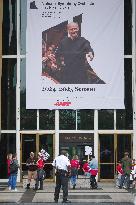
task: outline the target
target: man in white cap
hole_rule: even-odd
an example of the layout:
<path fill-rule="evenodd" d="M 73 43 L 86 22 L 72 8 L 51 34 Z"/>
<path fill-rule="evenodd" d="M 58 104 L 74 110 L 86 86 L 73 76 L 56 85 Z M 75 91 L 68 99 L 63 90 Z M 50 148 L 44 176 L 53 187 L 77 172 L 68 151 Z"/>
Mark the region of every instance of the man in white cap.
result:
<path fill-rule="evenodd" d="M 69 175 L 68 175 L 70 168 L 70 162 L 67 156 L 67 152 L 64 150 L 62 150 L 60 156 L 57 156 L 54 160 L 52 164 L 55 167 L 56 171 L 56 184 L 54 196 L 54 201 L 57 203 L 58 202 L 60 190 L 60 189 L 62 185 L 63 195 L 63 201 L 61 202 L 65 203 L 69 203 L 72 202 L 67 199 L 68 197 L 68 185 Z"/>

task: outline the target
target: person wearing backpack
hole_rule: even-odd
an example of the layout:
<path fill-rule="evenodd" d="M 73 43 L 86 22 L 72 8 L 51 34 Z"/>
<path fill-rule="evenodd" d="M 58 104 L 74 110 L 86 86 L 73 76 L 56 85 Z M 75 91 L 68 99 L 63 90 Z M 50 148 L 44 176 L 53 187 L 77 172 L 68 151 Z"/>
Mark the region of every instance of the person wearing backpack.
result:
<path fill-rule="evenodd" d="M 10 168 L 11 182 L 11 190 L 13 191 L 17 191 L 16 185 L 17 183 L 17 177 L 19 165 L 18 163 L 17 156 L 18 155 L 14 154 L 12 156 L 12 160 L 10 164 Z"/>

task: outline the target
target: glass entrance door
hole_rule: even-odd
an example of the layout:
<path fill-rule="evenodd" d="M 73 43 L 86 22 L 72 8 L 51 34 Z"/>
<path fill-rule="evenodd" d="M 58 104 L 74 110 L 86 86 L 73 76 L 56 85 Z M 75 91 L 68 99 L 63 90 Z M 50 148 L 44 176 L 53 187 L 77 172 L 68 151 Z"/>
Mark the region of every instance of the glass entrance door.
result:
<path fill-rule="evenodd" d="M 54 155 L 53 157 L 54 144 L 53 135 L 54 134 L 21 134 L 21 154 L 20 152 L 21 160 L 21 164 L 22 176 L 27 175 L 27 172 L 26 161 L 29 157 L 30 156 L 30 152 L 34 152 L 35 154 L 36 159 L 38 154 L 38 153 L 41 149 L 45 149 L 50 155 L 49 159 L 47 161 L 46 159 L 44 170 L 45 168 L 46 174 L 46 179 L 53 179 L 53 169 L 52 164 Z"/>
<path fill-rule="evenodd" d="M 102 180 L 113 180 L 116 172 L 116 167 L 118 162 L 123 158 L 124 154 L 125 151 L 129 152 L 131 158 L 132 148 L 132 138 L 130 134 L 120 134 L 116 135 L 112 134 L 102 134 L 100 135 L 99 136 L 99 179 Z"/>

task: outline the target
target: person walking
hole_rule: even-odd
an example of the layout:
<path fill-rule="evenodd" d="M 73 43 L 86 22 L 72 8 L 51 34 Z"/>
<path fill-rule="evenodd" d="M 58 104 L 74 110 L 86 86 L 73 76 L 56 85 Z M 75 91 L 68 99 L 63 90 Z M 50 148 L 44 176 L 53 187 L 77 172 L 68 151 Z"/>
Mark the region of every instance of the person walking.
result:
<path fill-rule="evenodd" d="M 30 189 L 30 184 L 32 179 L 34 179 L 36 182 L 37 174 L 37 170 L 36 159 L 33 152 L 30 152 L 30 157 L 27 159 L 26 164 L 27 168 L 28 166 L 28 180 L 27 187 L 25 188 Z"/>
<path fill-rule="evenodd" d="M 70 177 L 71 181 L 72 184 L 74 190 L 76 186 L 77 174 L 78 176 L 78 170 L 80 167 L 78 157 L 77 155 L 74 155 L 72 160 L 70 161 L 71 167 L 71 179 Z"/>
<path fill-rule="evenodd" d="M 57 203 L 58 202 L 60 190 L 60 189 L 62 185 L 63 195 L 63 201 L 61 202 L 65 203 L 69 203 L 72 202 L 67 199 L 68 197 L 68 187 L 69 173 L 68 175 L 70 168 L 70 162 L 67 156 L 67 152 L 64 150 L 62 150 L 60 155 L 55 158 L 52 164 L 53 166 L 54 168 L 55 166 L 56 172 L 56 184 L 54 196 L 54 201 Z"/>
<path fill-rule="evenodd" d="M 130 175 L 132 167 L 132 161 L 129 156 L 129 153 L 127 152 L 124 153 L 124 158 L 122 158 L 121 163 L 123 171 L 123 173 L 121 177 L 121 183 L 119 188 L 124 188 L 128 189 L 130 186 Z"/>
<path fill-rule="evenodd" d="M 12 161 L 12 153 L 9 153 L 7 156 L 7 167 L 8 181 L 8 187 L 10 191 L 11 189 L 11 178 L 10 169 L 10 165 Z"/>
<path fill-rule="evenodd" d="M 93 189 L 97 189 L 98 185 L 97 187 L 96 176 L 98 172 L 98 161 L 96 160 L 94 155 L 91 155 L 90 158 L 89 166 L 90 168 L 89 173 L 90 171 L 90 187 Z"/>

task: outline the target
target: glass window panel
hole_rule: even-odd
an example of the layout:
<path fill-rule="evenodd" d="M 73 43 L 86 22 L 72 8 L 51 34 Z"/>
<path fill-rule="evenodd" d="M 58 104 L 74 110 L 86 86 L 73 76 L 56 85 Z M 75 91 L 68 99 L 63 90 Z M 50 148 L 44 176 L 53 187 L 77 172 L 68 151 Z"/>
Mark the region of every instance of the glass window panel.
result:
<path fill-rule="evenodd" d="M 100 163 L 114 163 L 114 135 L 109 135 L 110 134 L 106 135 L 101 135 L 99 136 L 100 142 Z"/>
<path fill-rule="evenodd" d="M 21 29 L 20 34 L 21 35 L 20 38 L 21 38 L 20 42 L 21 54 L 25 54 L 26 52 L 26 30 L 27 18 L 27 14 L 26 16 L 27 12 L 27 0 L 21 0 L 20 3 L 20 8 L 21 20 L 21 24 L 20 31 Z"/>
<path fill-rule="evenodd" d="M 131 0 L 124 0 L 124 54 L 127 55 L 131 55 L 132 53 L 132 5 Z"/>
<path fill-rule="evenodd" d="M 59 122 L 60 128 L 58 129 L 63 130 L 72 130 L 76 129 L 76 111 L 74 110 L 60 110 L 59 113 Z"/>
<path fill-rule="evenodd" d="M 39 129 L 48 130 L 54 130 L 55 128 L 55 111 L 53 110 L 39 110 Z"/>
<path fill-rule="evenodd" d="M 17 27 L 16 23 L 17 19 L 17 11 L 16 0 L 5 0 L 7 1 L 3 1 L 3 19 L 2 36 L 2 51 L 3 55 L 13 55 L 17 54 L 17 44 L 16 33 Z"/>
<path fill-rule="evenodd" d="M 7 163 L 6 165 L 7 158 L 7 154 L 10 153 L 16 153 L 16 134 L 6 133 L 2 133 L 0 139 L 0 170 L 3 170 L 1 171 L 0 172 L 0 179 L 6 179 L 8 177 L 7 174 Z"/>
<path fill-rule="evenodd" d="M 93 130 L 94 128 L 94 110 L 77 110 L 77 129 L 82 130 Z"/>
<path fill-rule="evenodd" d="M 2 70 L 1 87 L 1 126 L 3 130 L 15 130 L 16 128 L 16 63 L 17 63 L 16 59 L 3 59 L 2 64 Z"/>
<path fill-rule="evenodd" d="M 114 129 L 114 110 L 99 110 L 98 113 L 98 129 L 103 129 L 101 130 L 108 129 Z"/>
<path fill-rule="evenodd" d="M 100 178 L 103 179 L 114 179 L 114 164 L 100 164 Z"/>
<path fill-rule="evenodd" d="M 133 129 L 133 116 L 132 99 L 132 59 L 124 59 L 124 68 L 125 84 L 125 89 L 124 93 L 125 91 L 124 97 L 125 95 L 125 102 L 124 100 L 125 106 L 125 110 L 118 110 L 116 111 L 117 115 L 116 114 L 117 118 L 117 123 L 116 128 L 119 129 Z"/>
<path fill-rule="evenodd" d="M 28 167 L 26 166 L 26 162 L 27 160 L 30 156 L 30 152 L 34 152 L 36 158 L 36 135 L 34 134 L 23 134 L 22 137 L 22 145 L 21 143 L 22 149 L 22 154 L 21 152 L 22 156 L 21 154 L 22 158 L 22 169 L 23 173 L 21 174 L 26 175 L 28 174 Z"/>
<path fill-rule="evenodd" d="M 53 168 L 52 164 L 46 164 L 44 167 L 44 169 L 46 173 L 46 179 L 44 180 L 49 179 L 53 179 Z"/>
<path fill-rule="evenodd" d="M 124 130 L 123 129 L 125 130 L 126 129 L 133 129 L 133 116 L 132 109 L 129 113 L 127 110 L 117 110 L 116 113 L 117 120 L 116 120 L 117 122 L 116 129 Z"/>
<path fill-rule="evenodd" d="M 22 163 L 26 163 L 26 161 L 30 156 L 30 152 L 34 152 L 36 156 L 36 135 L 34 134 L 25 134 L 23 135 L 22 136 Z"/>
<path fill-rule="evenodd" d="M 124 153 L 127 152 L 128 152 L 130 157 L 131 157 L 131 153 L 132 149 L 131 151 L 132 146 L 131 141 L 131 135 L 126 135 L 122 134 L 121 136 L 121 134 L 117 136 L 117 161 L 119 161 L 124 157 Z"/>
<path fill-rule="evenodd" d="M 85 160 L 87 156 L 85 154 L 85 148 L 86 146 L 90 146 L 92 149 L 92 154 L 94 154 L 94 134 L 92 133 L 60 133 L 59 136 L 59 150 L 61 151 L 63 149 L 67 150 L 69 155 L 69 158 L 72 159 L 73 155 L 78 155 L 78 157 L 80 161 Z"/>
<path fill-rule="evenodd" d="M 50 163 L 48 162 L 52 163 L 53 161 L 53 135 L 51 134 L 42 134 L 44 135 L 40 135 L 39 138 L 39 150 L 43 149 L 47 151 L 50 155 L 49 159 L 46 160 L 46 163 Z"/>
<path fill-rule="evenodd" d="M 25 59 L 21 59 L 21 63 L 20 76 L 20 129 L 23 130 L 28 130 L 33 129 L 31 130 L 37 129 L 37 111 L 32 109 L 26 109 L 26 63 Z"/>

